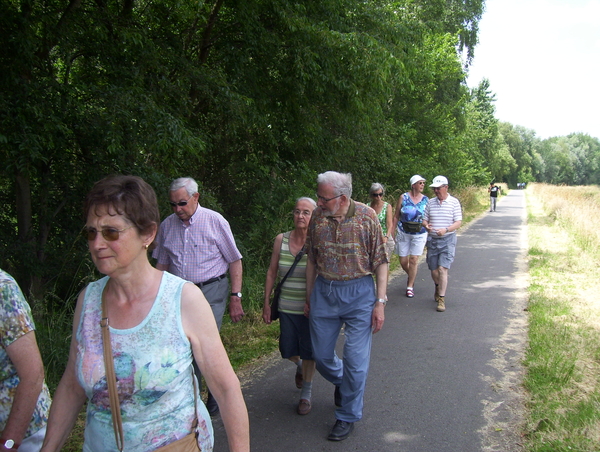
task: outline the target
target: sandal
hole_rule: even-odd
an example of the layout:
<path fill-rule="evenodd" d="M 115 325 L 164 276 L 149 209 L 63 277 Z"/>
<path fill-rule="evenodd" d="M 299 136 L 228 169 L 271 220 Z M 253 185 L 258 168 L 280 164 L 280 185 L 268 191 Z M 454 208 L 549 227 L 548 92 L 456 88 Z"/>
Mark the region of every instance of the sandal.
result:
<path fill-rule="evenodd" d="M 409 298 L 413 298 L 414 296 L 414 292 L 412 288 L 407 288 L 406 291 L 406 296 Z"/>

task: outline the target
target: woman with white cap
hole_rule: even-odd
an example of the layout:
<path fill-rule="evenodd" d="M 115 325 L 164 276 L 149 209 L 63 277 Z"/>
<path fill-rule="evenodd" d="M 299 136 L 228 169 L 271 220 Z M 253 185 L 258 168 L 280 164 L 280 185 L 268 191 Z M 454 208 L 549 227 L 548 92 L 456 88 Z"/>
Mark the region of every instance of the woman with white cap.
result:
<path fill-rule="evenodd" d="M 403 269 L 408 275 L 406 296 L 410 298 L 414 297 L 414 285 L 416 278 L 419 258 L 422 254 L 427 240 L 427 231 L 422 225 L 422 221 L 424 210 L 429 198 L 422 193 L 425 185 L 425 178 L 419 175 L 415 175 L 410 178 L 411 190 L 405 193 L 399 198 L 395 211 L 392 230 L 396 233 L 395 239 L 396 245 L 396 252 L 399 256 L 401 265 Z"/>

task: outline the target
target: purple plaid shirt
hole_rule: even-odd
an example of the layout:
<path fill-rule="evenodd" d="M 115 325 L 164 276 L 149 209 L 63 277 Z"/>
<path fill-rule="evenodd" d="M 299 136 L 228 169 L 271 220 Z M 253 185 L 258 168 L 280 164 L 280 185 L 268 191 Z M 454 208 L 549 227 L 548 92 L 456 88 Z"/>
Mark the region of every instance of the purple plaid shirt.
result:
<path fill-rule="evenodd" d="M 229 224 L 222 215 L 212 210 L 204 208 L 199 205 L 191 219 L 188 227 L 174 214 L 170 215 L 161 224 L 156 241 L 157 247 L 153 252 L 153 256 L 159 264 L 168 265 L 168 272 L 194 283 L 200 283 L 221 275 L 227 273 L 230 263 L 239 260 L 242 256 L 235 243 Z"/>

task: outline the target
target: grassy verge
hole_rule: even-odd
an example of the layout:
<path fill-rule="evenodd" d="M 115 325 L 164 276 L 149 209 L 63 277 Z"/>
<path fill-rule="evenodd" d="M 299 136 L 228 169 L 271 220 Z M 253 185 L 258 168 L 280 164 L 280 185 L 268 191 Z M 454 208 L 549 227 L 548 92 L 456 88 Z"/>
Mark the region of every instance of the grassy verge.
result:
<path fill-rule="evenodd" d="M 36 321 L 36 336 L 39 348 L 45 364 L 46 380 L 52 395 L 61 378 L 67 363 L 72 332 L 72 325 L 76 295 L 71 300 L 67 300 L 64 307 L 47 309 L 47 305 L 52 305 L 50 300 L 36 304 L 33 310 Z M 74 452 L 82 450 L 83 440 L 83 431 L 85 423 L 85 409 L 80 414 L 75 426 L 71 433 L 67 442 L 62 449 L 63 452 Z"/>
<path fill-rule="evenodd" d="M 599 451 L 600 446 L 600 300 L 597 295 L 600 289 L 597 269 L 600 263 L 599 231 L 595 225 L 600 216 L 600 189 L 596 187 L 557 187 L 533 183 L 527 188 L 528 208 L 529 258 L 530 267 L 529 310 L 530 315 L 529 344 L 525 360 L 527 373 L 524 384 L 530 395 L 528 410 L 529 416 L 525 432 L 527 451 Z"/>

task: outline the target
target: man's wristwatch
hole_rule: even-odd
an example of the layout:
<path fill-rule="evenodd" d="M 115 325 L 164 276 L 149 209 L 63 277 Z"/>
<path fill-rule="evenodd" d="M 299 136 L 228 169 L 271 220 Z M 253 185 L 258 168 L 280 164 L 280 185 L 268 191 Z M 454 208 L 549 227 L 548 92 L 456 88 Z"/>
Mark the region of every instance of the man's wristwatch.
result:
<path fill-rule="evenodd" d="M 7 440 L 2 439 L 1 442 L 3 444 L 4 448 L 8 449 L 17 450 L 18 448 L 19 447 L 15 445 L 15 441 L 11 439 L 7 439 Z"/>
<path fill-rule="evenodd" d="M 232 292 L 231 291 L 230 296 L 235 296 L 239 298 L 242 298 L 242 293 L 240 292 Z"/>
<path fill-rule="evenodd" d="M 378 298 L 377 301 L 378 303 L 382 303 L 384 306 L 388 303 L 387 302 L 386 300 L 382 298 Z"/>

